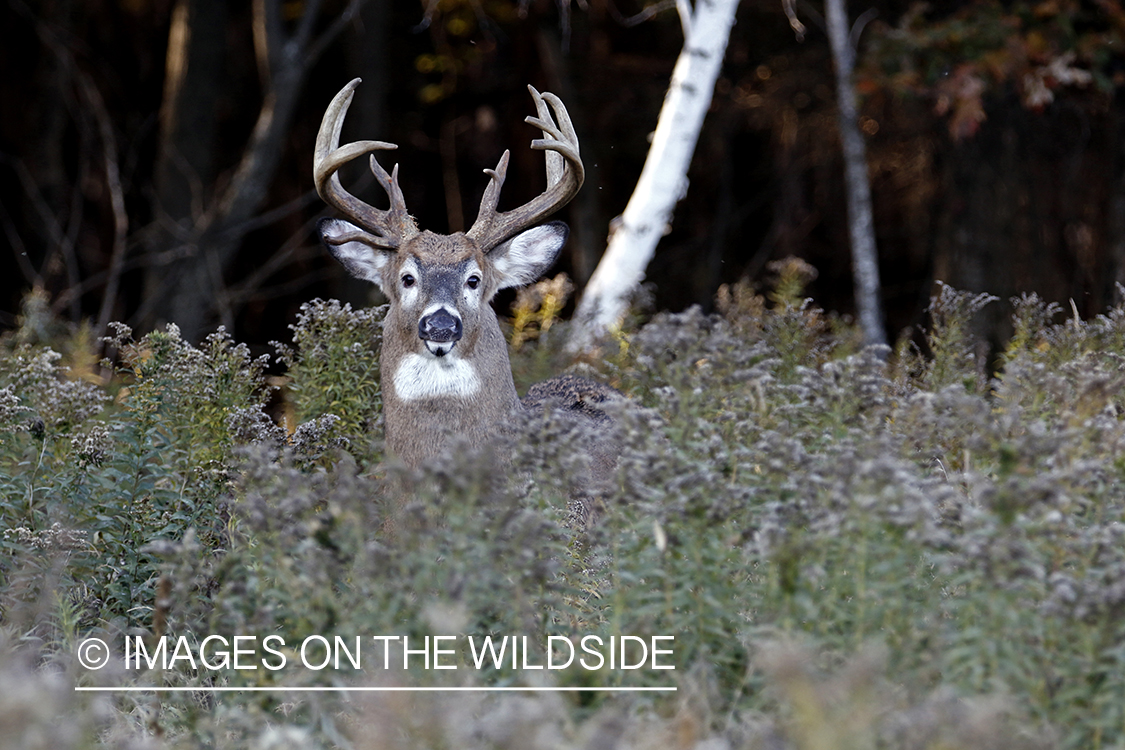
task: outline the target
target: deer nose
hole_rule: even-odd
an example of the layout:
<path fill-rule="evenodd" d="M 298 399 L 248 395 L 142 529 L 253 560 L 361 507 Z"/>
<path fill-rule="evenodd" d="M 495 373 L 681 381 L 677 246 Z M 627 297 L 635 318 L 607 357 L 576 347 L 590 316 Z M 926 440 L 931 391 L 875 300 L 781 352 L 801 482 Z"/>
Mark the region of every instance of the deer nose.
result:
<path fill-rule="evenodd" d="M 460 340 L 462 336 L 462 324 L 461 320 L 444 309 L 440 309 L 426 316 L 419 321 L 419 335 L 421 339 L 434 342 L 454 342 Z"/>

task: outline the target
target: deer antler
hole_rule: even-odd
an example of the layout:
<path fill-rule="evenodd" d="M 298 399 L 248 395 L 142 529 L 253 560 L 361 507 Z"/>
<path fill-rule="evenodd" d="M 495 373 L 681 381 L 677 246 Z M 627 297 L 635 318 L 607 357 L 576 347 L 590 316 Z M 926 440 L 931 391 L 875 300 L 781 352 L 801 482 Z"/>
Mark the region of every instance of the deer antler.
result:
<path fill-rule="evenodd" d="M 509 212 L 497 212 L 496 208 L 505 178 L 509 159 L 509 152 L 505 150 L 495 170 L 484 170 L 491 178 L 483 197 L 477 219 L 466 234 L 486 253 L 520 231 L 538 222 L 570 201 L 584 182 L 584 169 L 579 152 L 579 142 L 566 108 L 558 97 L 550 93 L 541 94 L 531 86 L 527 86 L 536 104 L 538 117 L 526 117 L 526 122 L 542 130 L 544 137 L 532 141 L 532 149 L 546 151 L 547 190 L 524 205 Z"/>
<path fill-rule="evenodd" d="M 397 145 L 380 141 L 360 141 L 338 146 L 344 120 L 355 90 L 362 79 L 356 78 L 346 85 L 334 98 L 326 110 L 317 136 L 313 167 L 316 189 L 321 198 L 362 228 L 364 232 L 339 237 L 335 244 L 356 240 L 373 247 L 393 250 L 418 233 L 418 228 L 407 212 L 403 195 L 398 182 L 398 168 L 397 163 L 389 176 L 373 155 L 370 158 L 370 167 L 378 182 L 390 197 L 390 209 L 385 211 L 373 207 L 350 194 L 342 186 L 337 173 L 341 166 L 359 156 L 378 150 L 397 150 Z"/>

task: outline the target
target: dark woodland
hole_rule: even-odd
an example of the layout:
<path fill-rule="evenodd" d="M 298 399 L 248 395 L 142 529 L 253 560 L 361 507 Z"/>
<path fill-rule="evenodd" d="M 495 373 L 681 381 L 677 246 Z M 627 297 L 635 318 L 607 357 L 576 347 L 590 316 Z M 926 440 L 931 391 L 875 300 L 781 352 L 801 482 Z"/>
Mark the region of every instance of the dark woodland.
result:
<path fill-rule="evenodd" d="M 222 325 L 255 348 L 285 337 L 300 304 L 320 296 L 367 304 L 372 291 L 348 279 L 316 242 L 312 226 L 328 211 L 313 190 L 311 164 L 316 131 L 327 101 L 352 77 L 364 78 L 347 121 L 344 140 L 379 139 L 400 144 L 383 162 L 399 162 L 407 204 L 425 229 L 454 232 L 471 224 L 490 169 L 505 147 L 513 151 L 504 201 L 514 206 L 542 189 L 544 157 L 530 150 L 528 83 L 561 95 L 575 120 L 587 169 L 586 187 L 563 213 L 573 232 L 560 266 L 581 288 L 601 256 L 612 219 L 622 211 L 640 171 L 683 35 L 673 4 L 632 0 L 332 0 L 229 2 L 221 0 L 6 0 L 0 8 L 0 251 L 7 271 L 0 278 L 0 328 L 14 328 L 29 290 L 39 289 L 60 320 L 90 323 L 98 335 L 115 319 L 144 332 L 174 321 L 191 341 Z M 872 189 L 885 315 L 892 340 L 922 325 L 935 281 L 1004 298 L 1031 291 L 1086 319 L 1120 301 L 1116 284 L 1125 280 L 1125 45 L 1125 11 L 1117 0 L 1025 2 L 853 2 L 849 6 L 858 45 L 856 79 Z M 690 187 L 647 273 L 656 309 L 710 308 L 720 285 L 742 279 L 767 287 L 772 261 L 797 255 L 819 271 L 807 291 L 824 309 L 854 315 L 833 69 L 818 2 L 793 6 L 807 30 L 797 38 L 781 0 L 744 0 L 690 173 Z M 357 170 L 349 176 L 358 195 L 383 206 L 377 185 Z M 1003 340 L 1008 310 L 994 304 L 985 335 Z"/>
<path fill-rule="evenodd" d="M 561 337 L 591 330 L 576 305 L 606 246 L 639 177 L 684 35 L 675 0 L 0 0 L 0 573 L 0 748 L 191 748 L 443 748 L 757 750 L 1104 750 L 1125 748 L 1125 63 L 1125 0 L 960 1 L 843 0 L 742 0 L 682 198 L 630 316 L 611 342 L 573 355 Z M 506 332 L 478 304 L 465 327 L 489 323 L 485 355 L 432 380 L 400 353 L 421 321 L 403 322 L 319 246 L 315 225 L 331 212 L 313 190 L 313 147 L 326 105 L 352 79 L 362 76 L 342 140 L 391 140 L 404 202 L 423 228 L 445 233 L 470 227 L 500 153 L 512 150 L 499 211 L 522 206 L 545 189 L 544 158 L 529 143 L 550 128 L 528 126 L 529 84 L 562 97 L 580 139 L 586 185 L 558 214 L 572 229 L 552 277 L 496 301 Z M 555 645 L 587 643 L 619 643 L 617 665 L 550 664 Z M 289 664 L 239 664 L 239 638 L 283 641 Z M 562 240 L 557 227 L 509 273 L 486 262 L 484 277 L 539 272 Z M 391 202 L 360 164 L 344 164 L 344 185 L 378 209 Z M 523 407 L 513 391 L 562 372 L 578 389 L 559 402 L 540 384 Z M 395 445 L 395 407 L 401 432 L 443 451 L 414 465 Z M 305 663 L 306 643 L 355 646 L 333 667 Z M 652 644 L 652 662 L 626 666 L 625 637 Z M 469 639 L 488 636 L 514 644 L 486 663 Z M 403 289 L 418 281 L 405 266 L 367 259 L 370 278 L 391 267 Z M 429 414 L 407 425 L 400 382 Z M 885 323 L 892 348 L 861 345 Z M 567 162 L 577 175 L 569 128 L 558 127 Z M 452 638 L 450 667 L 438 667 L 438 639 Z M 674 645 L 665 666 L 656 667 L 657 641 Z M 853 283 L 852 241 L 866 262 Z M 606 478 L 605 445 L 621 450 Z M 678 0 L 721 12 L 719 0 Z"/>

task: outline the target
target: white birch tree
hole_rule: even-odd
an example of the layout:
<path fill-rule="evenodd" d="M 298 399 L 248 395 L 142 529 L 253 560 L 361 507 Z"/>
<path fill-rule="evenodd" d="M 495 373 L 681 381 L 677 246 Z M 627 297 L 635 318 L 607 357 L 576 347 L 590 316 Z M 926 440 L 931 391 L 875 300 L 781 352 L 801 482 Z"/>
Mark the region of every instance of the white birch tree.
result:
<path fill-rule="evenodd" d="M 695 0 L 694 10 L 688 0 L 676 0 L 684 33 L 684 45 L 676 63 L 647 158 L 636 187 L 603 256 L 589 282 L 578 305 L 568 347 L 573 354 L 589 348 L 620 324 L 627 310 L 628 299 L 643 279 L 645 270 L 654 254 L 656 246 L 671 221 L 674 207 L 687 192 L 687 173 L 705 115 L 709 108 L 739 0 Z"/>
<path fill-rule="evenodd" d="M 852 256 L 854 294 L 859 321 L 867 345 L 886 344 L 880 289 L 880 282 L 865 144 L 859 127 L 857 102 L 853 80 L 856 34 L 850 29 L 844 0 L 825 0 L 827 30 L 836 70 L 838 118 L 845 168 L 845 188 Z"/>

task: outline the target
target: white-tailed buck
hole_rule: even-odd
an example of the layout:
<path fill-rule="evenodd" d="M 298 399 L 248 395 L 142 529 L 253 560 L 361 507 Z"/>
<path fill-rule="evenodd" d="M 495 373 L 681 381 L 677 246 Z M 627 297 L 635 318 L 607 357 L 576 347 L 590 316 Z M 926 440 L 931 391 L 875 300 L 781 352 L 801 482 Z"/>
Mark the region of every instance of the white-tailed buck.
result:
<path fill-rule="evenodd" d="M 460 436 L 482 446 L 521 409 L 537 409 L 549 403 L 598 423 L 610 421 L 596 406 L 618 393 L 609 387 L 575 376 L 562 376 L 534 385 L 521 405 L 514 386 L 506 344 L 490 302 L 499 289 L 526 285 L 539 277 L 555 260 L 569 232 L 564 222 L 537 223 L 572 199 L 585 180 L 577 137 L 564 105 L 555 95 L 530 89 L 539 115 L 525 120 L 543 131 L 543 138 L 532 141 L 532 148 L 546 152 L 547 190 L 521 207 L 505 212 L 496 210 L 510 155 L 505 150 L 495 170 L 485 170 L 490 178 L 476 221 L 467 232 L 442 235 L 420 230 L 407 212 L 396 165 L 388 175 L 372 154 L 369 167 L 391 200 L 388 211 L 374 208 L 345 191 L 336 173 L 343 164 L 370 152 L 398 148 L 380 141 L 361 141 L 339 146 L 342 124 L 359 79 L 353 80 L 336 95 L 325 113 L 316 142 L 313 177 L 320 196 L 347 218 L 322 220 L 318 229 L 327 248 L 353 275 L 377 284 L 390 301 L 384 324 L 381 363 L 383 403 L 387 448 L 409 465 L 417 468 L 440 452 L 451 436 Z M 607 450 L 591 450 L 592 472 L 606 477 L 616 459 Z"/>

